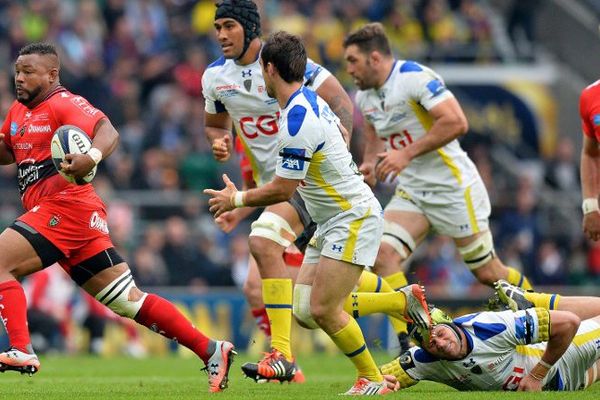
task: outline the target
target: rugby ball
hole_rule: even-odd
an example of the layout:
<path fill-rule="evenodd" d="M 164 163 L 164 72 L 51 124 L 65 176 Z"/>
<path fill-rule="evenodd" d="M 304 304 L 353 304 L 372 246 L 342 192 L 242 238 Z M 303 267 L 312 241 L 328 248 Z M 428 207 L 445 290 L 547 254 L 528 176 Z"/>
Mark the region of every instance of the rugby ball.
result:
<path fill-rule="evenodd" d="M 65 159 L 65 154 L 86 154 L 92 146 L 92 141 L 86 133 L 78 127 L 71 125 L 63 125 L 56 129 L 51 140 L 51 152 L 53 164 L 61 176 L 70 182 L 80 185 L 90 183 L 93 179 L 97 170 L 96 165 L 84 178 L 76 178 L 61 171 L 60 163 Z"/>

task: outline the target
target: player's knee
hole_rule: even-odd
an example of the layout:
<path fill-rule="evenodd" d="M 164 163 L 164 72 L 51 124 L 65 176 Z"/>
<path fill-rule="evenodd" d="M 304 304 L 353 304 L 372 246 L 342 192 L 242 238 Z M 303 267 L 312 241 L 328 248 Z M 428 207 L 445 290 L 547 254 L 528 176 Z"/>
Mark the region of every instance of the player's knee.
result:
<path fill-rule="evenodd" d="M 249 236 L 249 248 L 250 252 L 255 259 L 258 265 L 262 265 L 269 260 L 276 257 L 279 259 L 281 259 L 283 255 L 284 248 L 277 243 L 271 240 L 262 237 L 254 236 Z"/>
<path fill-rule="evenodd" d="M 416 244 L 411 234 L 403 227 L 399 224 L 388 221 L 384 221 L 384 229 L 380 249 L 378 256 L 383 262 L 384 258 L 388 262 L 394 262 L 399 263 L 407 259 L 411 255 L 415 248 Z"/>
<path fill-rule="evenodd" d="M 313 318 L 311 313 L 310 300 L 312 285 L 297 284 L 294 286 L 293 303 L 293 314 L 298 324 L 307 329 L 317 329 L 319 327 Z"/>
<path fill-rule="evenodd" d="M 244 283 L 242 289 L 244 295 L 250 304 L 262 303 L 262 287 L 260 281 L 256 282 L 256 281 L 247 279 Z"/>
<path fill-rule="evenodd" d="M 94 297 L 117 314 L 121 316 L 133 319 L 137 314 L 141 308 L 147 294 L 136 287 L 130 271 L 128 270 L 109 284 Z"/>
<path fill-rule="evenodd" d="M 280 216 L 274 213 L 265 211 L 261 215 L 256 221 L 252 223 L 252 228 L 249 239 L 249 245 L 251 253 L 255 256 L 259 256 L 269 249 L 279 252 L 280 257 L 284 249 L 296 240 L 296 235 L 288 222 Z"/>
<path fill-rule="evenodd" d="M 457 249 L 466 264 L 469 268 L 482 283 L 487 283 L 492 284 L 495 280 L 488 275 L 494 275 L 498 273 L 498 264 L 493 262 L 496 258 L 492 236 L 490 232 L 488 230 L 470 243 L 463 246 L 458 246 Z"/>
<path fill-rule="evenodd" d="M 383 242 L 380 245 L 375 263 L 373 267 L 373 272 L 378 275 L 383 276 L 388 275 L 397 271 L 398 267 L 402 265 L 402 263 L 405 259 L 395 248 L 387 243 Z"/>

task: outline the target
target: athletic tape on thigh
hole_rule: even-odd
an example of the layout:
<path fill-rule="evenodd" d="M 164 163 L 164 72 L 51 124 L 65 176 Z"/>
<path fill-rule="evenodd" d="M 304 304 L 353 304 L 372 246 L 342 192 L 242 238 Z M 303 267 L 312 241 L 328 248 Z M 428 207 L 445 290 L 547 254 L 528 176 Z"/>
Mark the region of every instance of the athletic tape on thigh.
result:
<path fill-rule="evenodd" d="M 414 250 L 416 246 L 415 241 L 407 230 L 400 225 L 396 223 L 384 220 L 384 230 L 382 238 L 382 241 L 392 246 L 400 255 L 403 259 L 407 259 Z M 408 248 L 408 253 L 406 252 L 406 248 Z"/>
<path fill-rule="evenodd" d="M 297 320 L 301 322 L 307 329 L 318 329 L 319 327 L 312 317 L 310 309 L 310 295 L 311 297 L 312 286 L 301 284 L 295 284 L 293 296 L 293 314 Z"/>
<path fill-rule="evenodd" d="M 95 296 L 96 299 L 119 315 L 126 317 L 133 318 L 136 316 L 142 305 L 147 295 L 145 292 L 139 301 L 129 301 L 129 293 L 131 288 L 135 287 L 135 283 L 129 269 L 108 285 Z"/>
<path fill-rule="evenodd" d="M 277 214 L 270 212 L 264 211 L 256 221 L 252 223 L 250 236 L 257 236 L 269 239 L 287 248 L 296 238 L 296 235 L 287 221 Z"/>
<path fill-rule="evenodd" d="M 481 235 L 471 243 L 465 246 L 458 247 L 458 250 L 467 266 L 472 270 L 476 269 L 484 265 L 495 257 L 493 239 L 490 231 L 487 231 Z"/>

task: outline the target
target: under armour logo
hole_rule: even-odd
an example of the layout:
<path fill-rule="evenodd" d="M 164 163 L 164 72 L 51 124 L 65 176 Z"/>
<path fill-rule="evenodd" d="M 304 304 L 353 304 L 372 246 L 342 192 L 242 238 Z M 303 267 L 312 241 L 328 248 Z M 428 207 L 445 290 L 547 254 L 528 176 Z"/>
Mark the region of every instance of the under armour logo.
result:
<path fill-rule="evenodd" d="M 242 78 L 251 77 L 252 70 L 250 69 L 249 69 L 246 71 L 242 70 L 241 75 L 242 73 Z"/>
<path fill-rule="evenodd" d="M 337 252 L 341 253 L 343 248 L 341 245 L 332 244 L 332 250 Z"/>

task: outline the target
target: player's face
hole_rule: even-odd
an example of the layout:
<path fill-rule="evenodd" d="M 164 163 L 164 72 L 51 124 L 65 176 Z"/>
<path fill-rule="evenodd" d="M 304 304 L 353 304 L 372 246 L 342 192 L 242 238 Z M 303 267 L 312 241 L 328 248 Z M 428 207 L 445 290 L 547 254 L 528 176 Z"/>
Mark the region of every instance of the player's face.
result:
<path fill-rule="evenodd" d="M 53 81 L 54 70 L 57 74 L 56 68 L 53 68 L 47 56 L 36 54 L 20 55 L 15 62 L 15 77 L 16 97 L 19 102 L 25 105 L 29 104 L 35 100 L 48 89 Z"/>
<path fill-rule="evenodd" d="M 361 51 L 356 45 L 350 45 L 345 50 L 344 57 L 346 61 L 346 72 L 353 77 L 354 82 L 360 90 L 365 90 L 373 88 L 376 86 L 376 75 L 374 70 L 370 63 L 369 56 Z"/>
<path fill-rule="evenodd" d="M 272 79 L 267 70 L 270 67 L 264 65 L 262 59 L 260 59 L 259 62 L 261 66 L 263 77 L 265 84 L 265 88 L 268 96 L 272 98 L 276 97 L 275 91 L 273 87 Z"/>
<path fill-rule="evenodd" d="M 450 360 L 461 359 L 464 355 L 460 353 L 462 352 L 461 338 L 458 338 L 454 331 L 449 327 L 445 325 L 438 325 L 433 327 L 430 335 L 430 339 L 429 343 L 423 346 L 428 352 L 437 357 L 443 359 Z"/>
<path fill-rule="evenodd" d="M 214 27 L 215 25 L 217 39 L 222 49 L 224 57 L 228 59 L 237 59 L 242 53 L 244 45 L 244 30 L 241 24 L 232 18 L 221 18 L 214 21 Z"/>

